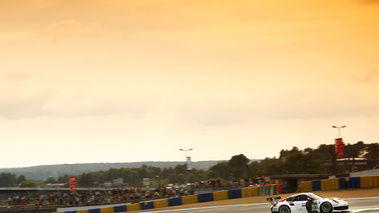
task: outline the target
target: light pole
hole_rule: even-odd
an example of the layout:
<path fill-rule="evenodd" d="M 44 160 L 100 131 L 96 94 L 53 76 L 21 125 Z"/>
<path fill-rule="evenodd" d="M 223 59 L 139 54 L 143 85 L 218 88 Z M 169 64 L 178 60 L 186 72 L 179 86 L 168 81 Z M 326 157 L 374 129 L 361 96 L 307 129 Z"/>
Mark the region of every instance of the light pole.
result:
<path fill-rule="evenodd" d="M 341 128 L 345 128 L 347 126 L 345 125 L 341 126 L 332 126 L 333 128 L 337 128 L 338 130 L 338 138 L 342 138 L 340 137 L 341 133 L 340 135 Z"/>
<path fill-rule="evenodd" d="M 185 153 L 185 159 L 187 162 L 187 168 L 185 170 L 185 183 L 186 185 L 188 181 L 187 180 L 187 176 L 188 162 L 187 153 L 188 151 L 192 151 L 194 149 L 190 148 L 192 149 L 179 149 L 180 151 L 184 151 Z"/>
<path fill-rule="evenodd" d="M 69 175 L 74 176 L 73 170 L 73 166 L 76 165 L 78 165 L 78 163 L 73 163 L 75 164 L 65 164 L 63 165 L 67 165 L 71 167 L 71 174 Z"/>
<path fill-rule="evenodd" d="M 180 151 L 184 151 L 185 153 L 186 161 L 187 159 L 187 151 L 191 151 L 194 149 L 190 148 L 192 149 L 180 149 Z"/>

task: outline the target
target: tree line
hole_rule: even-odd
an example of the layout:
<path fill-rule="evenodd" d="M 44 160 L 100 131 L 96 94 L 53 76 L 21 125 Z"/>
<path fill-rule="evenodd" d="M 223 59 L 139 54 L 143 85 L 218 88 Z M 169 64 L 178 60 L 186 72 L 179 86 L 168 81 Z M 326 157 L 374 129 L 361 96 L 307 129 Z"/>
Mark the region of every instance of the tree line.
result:
<path fill-rule="evenodd" d="M 332 174 L 336 172 L 345 172 L 346 168 L 339 167 L 332 163 L 326 164 L 324 162 L 336 162 L 336 155 L 334 145 L 321 144 L 317 149 L 307 148 L 303 150 L 294 147 L 290 150 L 281 150 L 279 158 L 266 158 L 262 160 L 251 161 L 245 155 L 241 154 L 232 156 L 230 160 L 220 162 L 206 170 L 199 169 L 193 169 L 190 171 L 186 171 L 186 164 L 179 164 L 174 167 L 164 168 L 143 165 L 138 168 L 130 168 L 110 169 L 106 171 L 99 171 L 83 173 L 77 176 L 77 181 L 78 187 L 97 187 L 106 182 L 111 182 L 116 179 L 122 179 L 126 186 L 142 186 L 142 178 L 149 178 L 153 187 L 170 183 L 176 183 L 195 182 L 212 179 L 221 179 L 224 181 L 232 181 L 235 179 L 285 174 Z M 23 175 L 17 176 L 10 173 L 0 173 L 0 187 L 45 187 L 59 183 L 65 183 L 67 188 L 69 175 L 58 176 L 58 178 L 50 177 L 45 180 L 27 180 Z M 345 158 L 364 158 L 368 160 L 379 160 L 379 143 L 366 144 L 360 141 L 355 144 L 348 144 L 344 146 L 345 154 Z"/>
<path fill-rule="evenodd" d="M 291 150 L 281 150 L 279 158 L 266 158 L 260 161 L 249 162 L 248 158 L 241 154 L 242 155 L 233 156 L 229 162 L 221 162 L 217 164 L 209 169 L 213 177 L 217 176 L 226 179 L 232 176 L 237 177 L 251 177 L 286 174 L 336 174 L 349 172 L 348 168 L 336 165 L 336 154 L 334 145 L 321 144 L 317 149 L 308 148 L 301 150 L 294 146 Z M 368 144 L 364 144 L 361 140 L 355 144 L 348 144 L 344 146 L 344 157 L 347 158 L 354 159 L 363 158 L 367 160 L 373 160 L 378 161 L 379 157 L 379 143 Z"/>

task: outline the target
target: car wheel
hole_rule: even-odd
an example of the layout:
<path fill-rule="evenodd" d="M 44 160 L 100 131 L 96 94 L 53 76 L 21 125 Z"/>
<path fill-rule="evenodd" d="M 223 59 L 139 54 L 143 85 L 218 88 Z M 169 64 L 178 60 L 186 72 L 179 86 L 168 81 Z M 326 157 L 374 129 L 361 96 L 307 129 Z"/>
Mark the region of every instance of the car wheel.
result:
<path fill-rule="evenodd" d="M 332 212 L 332 205 L 328 202 L 323 203 L 320 207 L 321 213 L 328 213 Z"/>
<path fill-rule="evenodd" d="M 289 207 L 287 206 L 282 206 L 280 207 L 278 212 L 281 213 L 291 213 L 291 211 Z"/>

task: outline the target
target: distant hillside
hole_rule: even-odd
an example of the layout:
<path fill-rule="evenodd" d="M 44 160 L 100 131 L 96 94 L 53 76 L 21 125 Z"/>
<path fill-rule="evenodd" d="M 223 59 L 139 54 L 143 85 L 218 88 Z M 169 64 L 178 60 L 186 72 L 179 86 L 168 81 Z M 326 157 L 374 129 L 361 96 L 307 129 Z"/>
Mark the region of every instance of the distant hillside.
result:
<path fill-rule="evenodd" d="M 173 168 L 179 164 L 182 165 L 186 162 L 181 161 L 163 162 L 147 161 L 149 162 L 116 163 L 91 163 L 77 164 L 72 166 L 63 164 L 53 165 L 45 165 L 28 167 L 16 168 L 6 168 L 0 169 L 0 173 L 9 173 L 14 174 L 17 176 L 24 175 L 27 179 L 44 180 L 49 177 L 53 177 L 58 178 L 59 176 L 70 175 L 71 173 L 71 167 L 74 175 L 82 175 L 80 174 L 96 171 L 104 171 L 108 170 L 112 168 L 116 169 L 123 168 L 138 168 L 144 165 L 149 166 L 162 168 L 167 168 L 171 167 Z M 198 170 L 206 170 L 222 161 L 200 161 L 196 162 L 192 162 L 192 167 Z"/>

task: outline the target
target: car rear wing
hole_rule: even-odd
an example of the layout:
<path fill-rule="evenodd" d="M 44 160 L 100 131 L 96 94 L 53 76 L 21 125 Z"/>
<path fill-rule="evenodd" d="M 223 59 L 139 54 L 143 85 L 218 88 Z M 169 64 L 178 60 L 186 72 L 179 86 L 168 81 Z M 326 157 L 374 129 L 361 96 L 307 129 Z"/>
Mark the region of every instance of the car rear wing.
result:
<path fill-rule="evenodd" d="M 267 201 L 270 202 L 271 205 L 273 205 L 277 204 L 279 199 L 281 199 L 281 197 L 279 196 L 277 197 L 273 197 L 267 198 Z"/>

